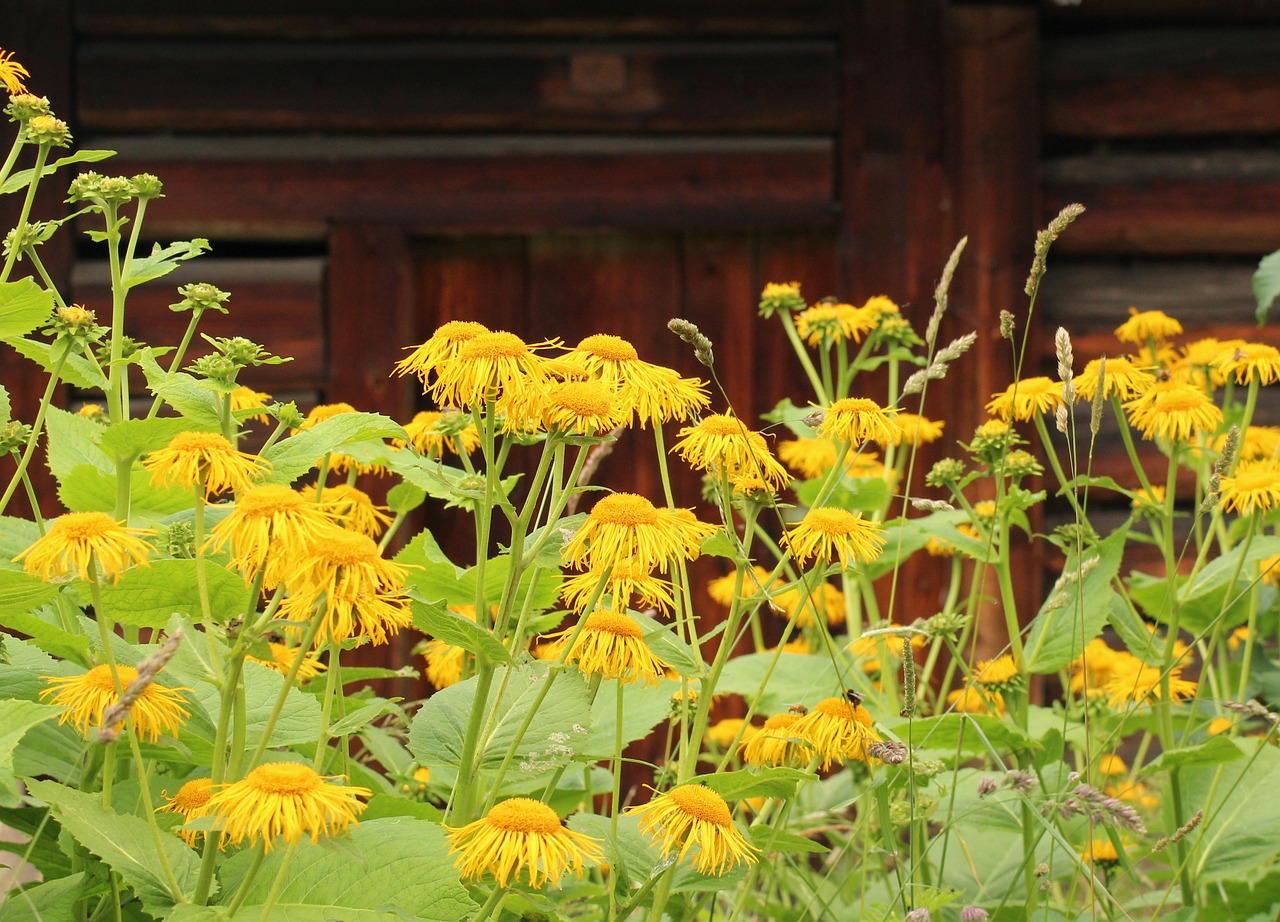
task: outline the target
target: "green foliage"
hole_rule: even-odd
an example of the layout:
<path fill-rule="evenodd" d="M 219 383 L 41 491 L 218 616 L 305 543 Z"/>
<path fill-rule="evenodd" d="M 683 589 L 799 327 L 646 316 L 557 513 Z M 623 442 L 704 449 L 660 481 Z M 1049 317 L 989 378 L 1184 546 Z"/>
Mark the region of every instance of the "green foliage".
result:
<path fill-rule="evenodd" d="M 1260 262 L 1252 278 L 1253 290 L 1257 304 L 1256 319 L 1260 326 L 1266 323 L 1271 306 L 1280 295 L 1280 251 L 1276 251 L 1263 258 Z"/>
<path fill-rule="evenodd" d="M 55 304 L 52 293 L 38 286 L 32 278 L 25 278 L 14 282 L 0 282 L 0 340 L 10 342 L 21 338 L 48 320 Z"/>
<path fill-rule="evenodd" d="M 163 559 L 154 561 L 150 566 L 132 568 L 113 585 L 102 587 L 102 597 L 107 610 L 120 623 L 135 627 L 163 628 L 176 613 L 197 620 L 201 617 L 200 595 L 198 591 L 199 565 L 196 560 Z M 210 610 L 215 621 L 224 622 L 240 616 L 245 612 L 248 600 L 248 587 L 240 576 L 207 561 L 203 566 Z"/>

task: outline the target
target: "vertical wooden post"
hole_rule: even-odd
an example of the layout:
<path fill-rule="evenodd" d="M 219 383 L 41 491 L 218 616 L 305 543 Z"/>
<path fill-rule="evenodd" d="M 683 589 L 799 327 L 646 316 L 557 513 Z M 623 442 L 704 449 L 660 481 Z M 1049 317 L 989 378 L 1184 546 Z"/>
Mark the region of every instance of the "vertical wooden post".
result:
<path fill-rule="evenodd" d="M 1023 291 L 1030 264 L 1038 220 L 1039 121 L 1038 116 L 1038 14 L 1035 8 L 1019 5 L 961 5 L 950 9 L 953 164 L 956 230 L 969 241 L 956 276 L 948 332 L 955 335 L 976 330 L 979 340 L 948 377 L 946 393 L 952 398 L 945 417 L 955 426 L 954 436 L 966 440 L 987 417 L 983 408 L 992 394 L 1005 388 L 1013 380 L 1013 345 L 999 336 L 999 314 L 1006 309 L 1017 318 L 1019 340 L 1028 323 L 1027 299 Z M 1016 587 L 1019 612 L 1023 620 L 1038 608 L 1040 596 L 1039 568 L 1031 550 L 1015 548 L 1015 571 L 1023 575 Z M 979 646 L 982 656 L 997 652 L 1004 646 L 1005 620 L 997 610 L 986 610 L 979 619 Z M 1038 374 L 1035 362 L 1041 340 L 1030 317 L 1032 350 L 1022 374 Z"/>

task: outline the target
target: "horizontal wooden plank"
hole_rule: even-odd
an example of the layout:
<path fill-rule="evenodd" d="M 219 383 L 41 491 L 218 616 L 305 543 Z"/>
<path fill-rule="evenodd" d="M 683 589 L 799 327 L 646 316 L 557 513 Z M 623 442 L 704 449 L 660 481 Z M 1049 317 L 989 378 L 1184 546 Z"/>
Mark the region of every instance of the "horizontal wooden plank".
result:
<path fill-rule="evenodd" d="M 250 131 L 261 134 L 283 131 L 385 132 L 481 131 L 593 131 L 834 133 L 838 117 L 837 62 L 835 41 L 593 42 L 233 42 L 121 41 L 84 43 L 78 51 L 77 120 L 83 131 Z"/>
<path fill-rule="evenodd" d="M 1081 347 L 1082 340 L 1095 335 L 1108 340 L 1102 348 L 1115 355 L 1117 345 L 1110 333 L 1128 318 L 1128 308 L 1159 309 L 1178 319 L 1188 331 L 1225 338 L 1258 334 L 1254 319 L 1255 301 L 1250 281 L 1257 261 L 1228 262 L 1199 260 L 1057 260 L 1050 256 L 1049 271 L 1042 284 L 1039 306 L 1043 328 L 1066 327 L 1076 343 L 1076 352 L 1090 357 L 1101 352 L 1096 348 Z"/>
<path fill-rule="evenodd" d="M 1201 0 L 1106 0 L 1102 2 L 1067 3 L 1062 0 L 1039 0 L 1041 15 L 1047 27 L 1053 29 L 1088 27 L 1121 24 L 1199 24 L 1212 27 L 1228 23 L 1280 23 L 1280 6 L 1272 0 L 1216 0 L 1212 4 Z"/>
<path fill-rule="evenodd" d="M 1273 133 L 1280 129 L 1280 53 L 1280 28 L 1210 29 L 1203 28 L 1130 30 L 1047 39 L 1043 45 L 1044 129 L 1049 135 L 1108 138 L 1145 137 L 1172 135 Z"/>
<path fill-rule="evenodd" d="M 76 28 L 83 34 L 97 36 L 148 35 L 207 39 L 211 36 L 371 36 L 380 37 L 476 35 L 550 36 L 709 35 L 807 35 L 836 31 L 839 0 L 733 0 L 615 0 L 605 5 L 596 0 L 541 0 L 533 13 L 526 0 L 430 0 L 385 0 L 360 6 L 338 0 L 223 0 L 202 8 L 176 8 L 163 0 L 113 0 L 109 3 L 76 4 Z"/>
<path fill-rule="evenodd" d="M 1049 159 L 1042 166 L 1044 213 L 1046 221 L 1071 201 L 1084 204 L 1088 210 L 1055 245 L 1056 251 L 1073 253 L 1236 254 L 1262 255 L 1275 249 L 1280 237 L 1280 154 L 1269 150 L 1165 154 L 1107 154 Z"/>
<path fill-rule="evenodd" d="M 242 142 L 192 138 L 133 143 L 123 139 L 93 139 L 91 143 L 121 150 L 110 169 L 120 173 L 153 172 L 164 181 L 165 198 L 147 212 L 148 231 L 161 236 L 195 234 L 212 238 L 321 239 L 329 222 L 347 220 L 397 223 L 429 231 L 529 232 L 547 229 L 726 229 L 830 226 L 834 221 L 833 143 L 828 139 L 692 139 L 667 141 L 488 139 L 465 142 L 332 143 L 323 139 L 247 139 Z"/>
<path fill-rule="evenodd" d="M 174 346 L 180 341 L 191 314 L 172 312 L 168 306 L 180 300 L 175 288 L 194 281 L 210 282 L 233 296 L 226 303 L 230 313 L 206 312 L 197 331 L 212 336 L 244 336 L 264 346 L 269 352 L 294 359 L 284 364 L 245 369 L 242 380 L 271 393 L 319 389 L 328 378 L 323 315 L 323 274 L 326 260 L 319 258 L 279 260 L 238 260 L 203 258 L 184 265 L 164 279 L 133 289 L 127 301 L 125 329 L 128 334 L 155 346 Z M 96 311 L 103 321 L 109 316 L 111 300 L 108 271 L 104 262 L 81 262 L 72 273 L 71 299 Z M 197 336 L 188 352 L 188 360 L 210 352 L 208 345 Z"/>

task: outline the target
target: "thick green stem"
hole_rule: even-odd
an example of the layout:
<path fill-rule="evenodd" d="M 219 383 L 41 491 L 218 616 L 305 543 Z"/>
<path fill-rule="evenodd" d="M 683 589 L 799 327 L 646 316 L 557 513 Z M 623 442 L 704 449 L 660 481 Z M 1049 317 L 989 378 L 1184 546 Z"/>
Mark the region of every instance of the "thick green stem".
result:
<path fill-rule="evenodd" d="M 42 143 L 38 148 L 32 175 L 15 228 L 17 234 L 25 236 L 27 224 L 30 215 L 36 192 L 49 151 L 50 147 L 49 143 Z M 19 246 L 13 246 L 10 250 L 0 275 L 0 283 L 8 281 L 12 269 L 18 255 L 23 248 Z"/>

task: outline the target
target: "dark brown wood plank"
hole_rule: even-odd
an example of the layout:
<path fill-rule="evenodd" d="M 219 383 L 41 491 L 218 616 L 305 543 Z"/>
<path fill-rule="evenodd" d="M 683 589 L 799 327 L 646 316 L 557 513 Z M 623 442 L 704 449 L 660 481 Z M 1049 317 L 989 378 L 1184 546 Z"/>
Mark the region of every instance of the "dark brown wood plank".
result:
<path fill-rule="evenodd" d="M 1101 2 L 1064 3 L 1059 0 L 1040 0 L 1040 13 L 1050 29 L 1085 28 L 1124 24 L 1198 24 L 1211 27 L 1229 23 L 1280 23 L 1280 6 L 1268 0 L 1218 0 L 1210 4 L 1202 0 L 1108 0 Z"/>
<path fill-rule="evenodd" d="M 593 131 L 826 133 L 834 130 L 836 119 L 836 50 L 833 41 L 593 42 L 296 42 L 89 42 L 78 50 L 77 117 L 84 129 L 96 131 L 307 132 Z"/>
<path fill-rule="evenodd" d="M 1200 153 L 1158 154 L 1106 154 L 1052 159 L 1043 164 L 1045 216 L 1072 200 L 1083 203 L 1089 210 L 1057 245 L 1061 251 L 1075 253 L 1225 254 L 1232 253 L 1260 255 L 1273 250 L 1280 239 L 1280 156 L 1271 151 L 1218 150 Z"/>
<path fill-rule="evenodd" d="M 754 276 L 754 242 L 751 234 L 688 234 L 683 241 L 683 317 L 695 323 L 713 342 L 716 373 L 723 384 L 735 413 L 754 428 L 759 413 L 769 409 L 767 401 L 773 396 L 763 391 L 773 382 L 761 381 L 754 358 L 761 337 L 766 334 L 764 322 L 755 316 L 759 295 Z"/>
<path fill-rule="evenodd" d="M 1065 37 L 1045 43 L 1042 74 L 1045 131 L 1052 136 L 1117 138 L 1207 134 L 1259 134 L 1280 131 L 1280 56 L 1280 28 L 1227 29 L 1198 27 L 1178 30 L 1132 30 Z"/>
<path fill-rule="evenodd" d="M 132 290 L 127 301 L 125 332 L 154 346 L 174 346 L 179 342 L 190 319 L 190 313 L 175 313 L 167 306 L 180 300 L 175 288 L 197 280 L 212 283 L 233 296 L 226 304 L 230 313 L 206 312 L 197 331 L 212 336 L 243 336 L 259 343 L 274 354 L 294 359 L 288 363 L 250 368 L 241 373 L 242 383 L 273 393 L 320 389 L 326 383 L 327 369 L 322 293 L 325 262 L 322 258 L 279 260 L 233 260 L 208 258 L 186 264 L 162 280 Z M 97 311 L 101 318 L 109 313 L 111 298 L 106 263 L 80 263 L 73 276 L 71 290 L 73 300 Z M 183 365 L 211 350 L 198 336 L 193 341 Z"/>
<path fill-rule="evenodd" d="M 177 9 L 159 0 L 96 0 L 78 5 L 76 25 L 82 33 L 97 36 L 138 35 L 202 38 L 213 36 L 402 37 L 406 35 L 443 36 L 517 36 L 746 35 L 808 35 L 835 30 L 837 0 L 793 0 L 782 6 L 774 0 L 701 0 L 693 5 L 684 0 L 618 0 L 602 6 L 597 0 L 559 0 L 538 3 L 536 17 L 521 0 L 477 4 L 468 0 L 385 0 L 359 8 L 337 0 L 276 0 L 268 5 L 248 0 L 224 0 L 206 9 Z"/>

